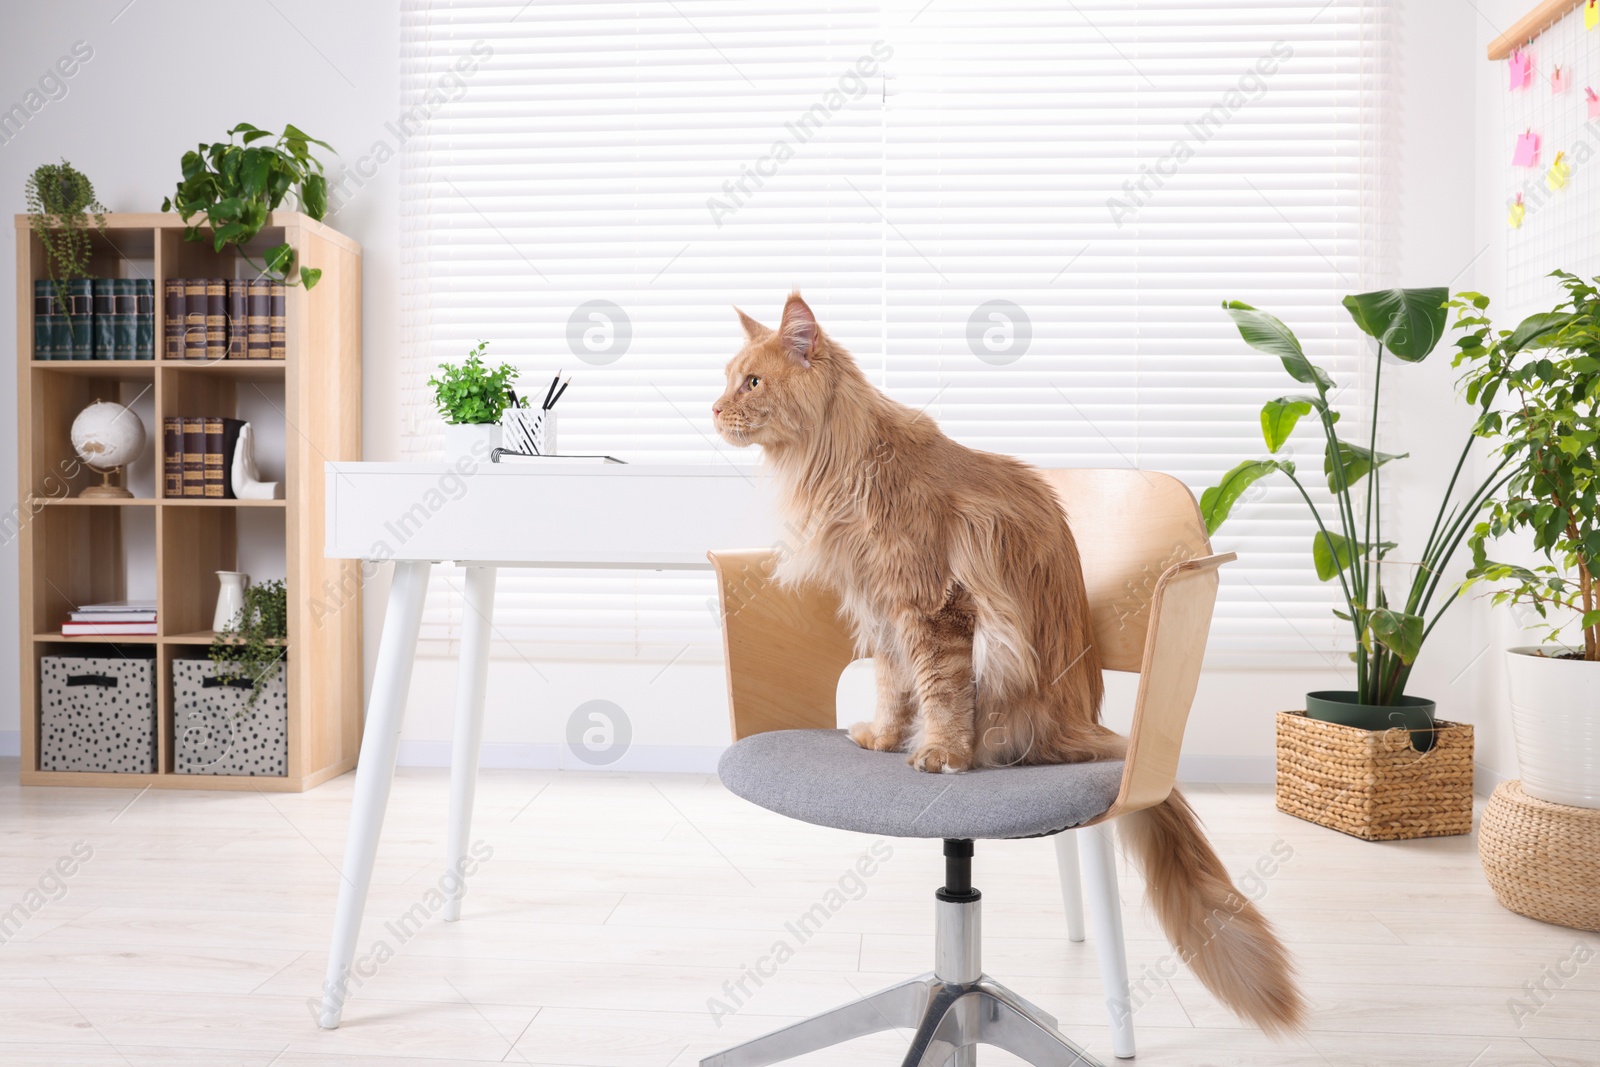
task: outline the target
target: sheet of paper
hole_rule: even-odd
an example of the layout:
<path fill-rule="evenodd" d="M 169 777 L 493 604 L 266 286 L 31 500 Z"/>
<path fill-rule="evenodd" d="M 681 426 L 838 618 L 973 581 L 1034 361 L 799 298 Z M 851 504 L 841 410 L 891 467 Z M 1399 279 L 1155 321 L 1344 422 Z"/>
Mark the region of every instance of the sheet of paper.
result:
<path fill-rule="evenodd" d="M 1585 28 L 1592 31 L 1600 22 L 1600 0 L 1586 0 L 1584 7 Z"/>
<path fill-rule="evenodd" d="M 1529 167 L 1537 166 L 1539 161 L 1540 135 L 1530 131 L 1518 136 L 1512 161 L 1514 166 Z"/>
<path fill-rule="evenodd" d="M 1526 87 L 1531 83 L 1532 69 L 1532 58 L 1528 53 L 1519 49 L 1513 52 L 1508 60 L 1509 88 L 1513 90 Z"/>

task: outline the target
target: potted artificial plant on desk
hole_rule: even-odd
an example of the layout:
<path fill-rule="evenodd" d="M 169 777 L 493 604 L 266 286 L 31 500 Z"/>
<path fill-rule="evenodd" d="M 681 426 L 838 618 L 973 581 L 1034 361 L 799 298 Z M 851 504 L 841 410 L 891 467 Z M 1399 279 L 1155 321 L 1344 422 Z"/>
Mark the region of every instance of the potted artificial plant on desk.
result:
<path fill-rule="evenodd" d="M 1310 361 L 1293 332 L 1277 318 L 1236 301 L 1223 305 L 1248 345 L 1279 358 L 1289 375 L 1312 391 L 1268 401 L 1260 416 L 1268 457 L 1243 461 L 1203 494 L 1200 506 L 1209 530 L 1217 531 L 1242 493 L 1257 480 L 1272 474 L 1284 474 L 1299 492 L 1317 526 L 1308 548 L 1319 579 L 1339 582 L 1345 606 L 1334 613 L 1349 625 L 1354 643 L 1355 689 L 1307 693 L 1308 717 L 1374 731 L 1406 726 L 1416 749 L 1426 752 L 1433 744 L 1434 701 L 1406 693 L 1408 678 L 1426 639 L 1461 589 L 1440 589 L 1444 570 L 1502 477 L 1499 468 L 1455 505 L 1451 503 L 1475 438 L 1469 434 L 1437 512 L 1428 540 L 1408 564 L 1386 558 L 1398 545 L 1383 538 L 1380 485 L 1382 467 L 1405 456 L 1379 452 L 1377 431 L 1385 353 L 1404 363 L 1419 363 L 1433 351 L 1446 327 L 1448 292 L 1442 288 L 1388 290 L 1345 297 L 1343 303 L 1358 327 L 1379 344 L 1373 367 L 1371 417 L 1364 444 L 1342 439 L 1337 428 L 1341 415 L 1332 405 L 1335 384 L 1327 372 Z M 1294 463 L 1277 455 L 1304 417 L 1313 415 L 1323 437 L 1323 475 L 1332 502 L 1319 508 Z M 1385 568 L 1409 570 L 1407 582 L 1385 581 Z"/>
<path fill-rule="evenodd" d="M 1600 289 L 1570 273 L 1558 271 L 1568 298 L 1552 312 L 1532 315 L 1511 331 L 1495 331 L 1487 315 L 1488 299 L 1476 293 L 1461 293 L 1457 326 L 1466 331 L 1456 363 L 1467 363 L 1466 395 L 1482 409 L 1475 431 L 1493 443 L 1510 476 L 1507 494 L 1494 502 L 1470 539 L 1474 560 L 1468 580 L 1501 584 L 1492 601 L 1521 606 L 1536 614 L 1547 635 L 1544 647 L 1511 647 L 1507 659 L 1514 731 L 1524 794 L 1554 803 L 1600 809 L 1600 590 L 1595 589 L 1595 567 L 1600 561 L 1600 414 Z M 1534 567 L 1489 560 L 1487 542 L 1511 534 L 1527 534 L 1545 562 Z M 1582 643 L 1560 643 L 1574 628 Z"/>
<path fill-rule="evenodd" d="M 440 363 L 440 377 L 430 379 L 428 384 L 434 387 L 436 408 L 445 422 L 445 451 L 449 459 L 472 458 L 486 462 L 501 443 L 500 418 L 515 399 L 512 384 L 518 376 L 518 370 L 506 362 L 492 369 L 482 360 L 489 342 L 481 341 L 461 365 Z"/>

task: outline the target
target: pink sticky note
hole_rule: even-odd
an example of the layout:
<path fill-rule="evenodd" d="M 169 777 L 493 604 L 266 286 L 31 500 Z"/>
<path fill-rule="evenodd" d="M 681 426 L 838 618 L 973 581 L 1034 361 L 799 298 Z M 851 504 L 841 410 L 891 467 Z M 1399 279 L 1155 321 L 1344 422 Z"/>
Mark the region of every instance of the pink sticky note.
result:
<path fill-rule="evenodd" d="M 1550 81 L 1552 93 L 1563 93 L 1569 90 L 1571 83 L 1571 74 L 1569 69 L 1557 66 L 1552 73 Z"/>
<path fill-rule="evenodd" d="M 1588 117 L 1592 119 L 1600 118 L 1600 97 L 1592 87 L 1586 87 L 1585 91 L 1587 100 L 1588 112 Z"/>
<path fill-rule="evenodd" d="M 1540 146 L 1540 135 L 1530 131 L 1518 136 L 1513 158 L 1513 165 L 1524 167 L 1533 167 L 1538 165 Z"/>
<path fill-rule="evenodd" d="M 1532 69 L 1532 61 L 1528 53 L 1519 49 L 1513 52 L 1509 58 L 1508 64 L 1509 78 L 1509 88 L 1513 90 L 1526 87 L 1531 83 Z"/>

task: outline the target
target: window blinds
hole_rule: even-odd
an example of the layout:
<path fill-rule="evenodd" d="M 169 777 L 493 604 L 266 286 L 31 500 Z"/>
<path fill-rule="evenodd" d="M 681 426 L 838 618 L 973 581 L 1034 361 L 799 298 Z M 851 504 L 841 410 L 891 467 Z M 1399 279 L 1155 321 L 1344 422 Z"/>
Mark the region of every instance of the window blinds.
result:
<path fill-rule="evenodd" d="M 796 3 L 772 12 L 730 2 L 631 3 L 408 3 L 403 10 L 403 106 L 422 117 L 403 146 L 403 400 L 410 456 L 436 455 L 440 436 L 425 382 L 439 361 L 458 359 L 480 338 L 524 370 L 525 391 L 539 395 L 559 368 L 575 379 L 560 407 L 560 448 L 658 461 L 753 464 L 759 456 L 716 441 L 706 418 L 739 335 L 730 303 L 770 322 L 788 289 L 800 286 L 825 324 L 895 397 L 928 409 L 957 440 L 1049 465 L 1132 465 L 1175 473 L 1198 491 L 1261 447 L 1255 414 L 1264 400 L 1293 390 L 1275 360 L 1245 348 L 1218 305 L 1239 298 L 1282 316 L 1341 384 L 1354 383 L 1362 349 L 1337 300 L 1368 285 L 1381 253 L 1371 236 L 1381 182 L 1383 14 L 1378 0 L 1016 3 Z M 502 578 L 496 635 L 525 655 L 564 658 L 715 657 L 718 643 L 708 575 L 555 572 Z M 1241 552 L 1224 585 L 1212 642 L 1216 652 L 1321 662 L 1341 649 L 1331 593 L 1310 571 L 1310 523 L 1292 489 L 1267 485 L 1237 510 L 1216 545 Z M 448 643 L 459 620 L 459 579 L 446 574 L 431 591 L 424 637 Z M 1320 471 L 1320 451 L 1301 445 L 1301 465 Z"/>

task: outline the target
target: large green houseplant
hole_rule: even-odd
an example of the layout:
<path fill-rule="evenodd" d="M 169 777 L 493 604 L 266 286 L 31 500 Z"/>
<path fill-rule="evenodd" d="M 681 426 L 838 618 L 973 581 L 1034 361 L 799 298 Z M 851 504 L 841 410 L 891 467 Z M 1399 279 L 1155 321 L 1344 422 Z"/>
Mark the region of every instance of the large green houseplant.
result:
<path fill-rule="evenodd" d="M 1554 310 L 1530 316 L 1511 331 L 1495 330 L 1488 316 L 1488 298 L 1464 292 L 1451 305 L 1458 309 L 1457 326 L 1464 331 L 1456 365 L 1466 365 L 1466 396 L 1481 409 L 1475 430 L 1492 444 L 1510 475 L 1506 494 L 1493 502 L 1469 539 L 1474 558 L 1468 581 L 1496 584 L 1493 601 L 1525 608 L 1524 620 L 1545 630 L 1546 645 L 1510 648 L 1507 659 L 1513 721 L 1525 793 L 1557 803 L 1600 808 L 1600 592 L 1594 585 L 1600 553 L 1600 288 L 1568 272 L 1556 271 L 1567 296 Z M 1510 534 L 1523 538 L 1545 562 L 1531 565 L 1489 559 L 1488 543 Z M 1567 633 L 1578 639 L 1571 645 L 1558 644 Z"/>
<path fill-rule="evenodd" d="M 1434 701 L 1406 694 L 1408 679 L 1426 638 L 1461 590 L 1453 586 L 1434 608 L 1448 562 L 1472 530 L 1473 521 L 1502 478 L 1498 469 L 1468 494 L 1455 492 L 1476 438 L 1468 436 L 1440 504 L 1428 540 L 1408 565 L 1385 561 L 1397 544 L 1384 539 L 1379 473 L 1385 465 L 1406 457 L 1377 450 L 1384 353 L 1404 363 L 1419 363 L 1433 351 L 1446 329 L 1448 290 L 1441 288 L 1387 290 L 1344 297 L 1343 304 L 1361 331 L 1378 342 L 1379 353 L 1373 363 L 1372 406 L 1365 444 L 1342 440 L 1337 429 L 1341 414 L 1332 405 L 1338 390 L 1331 376 L 1307 357 L 1294 333 L 1276 317 L 1237 301 L 1223 304 L 1247 345 L 1280 359 L 1289 376 L 1312 391 L 1270 400 L 1259 416 L 1269 458 L 1243 460 L 1202 496 L 1201 509 L 1209 530 L 1217 531 L 1243 493 L 1259 479 L 1281 473 L 1295 486 L 1318 528 L 1308 547 L 1319 579 L 1339 582 L 1346 607 L 1334 613 L 1349 625 L 1354 640 L 1355 690 L 1308 693 L 1309 716 L 1373 730 L 1406 725 L 1417 748 L 1431 748 Z M 1293 462 L 1277 455 L 1306 416 L 1313 415 L 1323 438 L 1323 473 L 1332 504 L 1319 508 Z M 1386 569 L 1409 568 L 1409 581 L 1386 581 Z"/>

